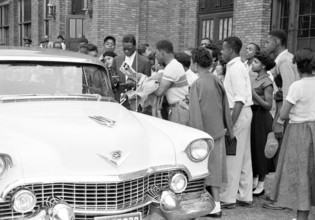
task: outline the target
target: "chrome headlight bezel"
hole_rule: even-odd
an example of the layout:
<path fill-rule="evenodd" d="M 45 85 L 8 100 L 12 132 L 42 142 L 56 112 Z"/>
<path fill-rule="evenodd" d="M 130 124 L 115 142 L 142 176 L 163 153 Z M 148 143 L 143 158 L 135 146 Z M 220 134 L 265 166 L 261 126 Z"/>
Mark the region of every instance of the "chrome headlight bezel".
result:
<path fill-rule="evenodd" d="M 4 164 L 2 165 L 3 167 L 4 168 L 0 169 L 0 179 L 5 175 L 9 168 L 10 167 L 14 166 L 13 165 L 12 161 L 10 156 L 5 154 L 0 154 L 0 163 Z"/>
<path fill-rule="evenodd" d="M 207 158 L 214 146 L 214 143 L 212 139 L 196 139 L 189 144 L 185 151 L 190 160 L 197 163 L 204 161 Z M 199 144 L 203 144 L 204 145 L 203 148 L 205 149 L 200 149 L 205 151 L 202 155 L 198 156 L 197 156 L 195 151 L 197 150 L 201 151 L 198 148 L 202 147 L 197 145 Z"/>
<path fill-rule="evenodd" d="M 170 182 L 170 189 L 175 193 L 181 193 L 186 190 L 188 183 L 188 181 L 185 175 L 181 173 L 177 173 L 173 175 Z M 179 180 L 182 179 L 184 181 L 183 184 L 182 188 L 178 189 L 175 185 L 178 179 Z"/>
<path fill-rule="evenodd" d="M 26 213 L 32 211 L 36 205 L 36 198 L 34 194 L 34 193 L 29 190 L 25 189 L 21 189 L 14 194 L 12 198 L 12 208 L 17 212 L 22 213 Z M 19 209 L 16 202 L 18 201 L 19 197 L 23 195 L 24 194 L 25 194 L 29 196 L 29 199 L 33 200 L 30 202 L 32 202 L 31 206 L 26 209 Z"/>

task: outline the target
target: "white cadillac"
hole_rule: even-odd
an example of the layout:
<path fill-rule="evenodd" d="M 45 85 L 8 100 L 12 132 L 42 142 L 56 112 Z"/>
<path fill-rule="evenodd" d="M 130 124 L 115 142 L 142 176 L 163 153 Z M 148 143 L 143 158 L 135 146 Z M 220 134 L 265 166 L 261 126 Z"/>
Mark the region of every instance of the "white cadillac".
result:
<path fill-rule="evenodd" d="M 192 219 L 210 213 L 214 206 L 213 198 L 205 191 L 205 178 L 208 174 L 207 162 L 208 156 L 213 146 L 213 140 L 209 135 L 201 131 L 142 114 L 130 111 L 114 101 L 108 72 L 102 64 L 94 58 L 81 54 L 52 49 L 8 48 L 0 48 L 0 220 L 14 219 L 37 220 L 118 220 L 163 219 Z"/>

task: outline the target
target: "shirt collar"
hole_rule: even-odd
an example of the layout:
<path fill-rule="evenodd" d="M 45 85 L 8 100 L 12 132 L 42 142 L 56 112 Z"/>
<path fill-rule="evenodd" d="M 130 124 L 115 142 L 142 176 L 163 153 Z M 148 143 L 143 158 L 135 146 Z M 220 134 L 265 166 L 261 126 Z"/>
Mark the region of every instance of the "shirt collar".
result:
<path fill-rule="evenodd" d="M 288 52 L 288 50 L 286 49 L 279 54 L 278 55 L 275 60 L 276 63 L 278 63 L 281 58 L 284 54 Z"/>
<path fill-rule="evenodd" d="M 227 63 L 227 65 L 231 65 L 238 61 L 241 61 L 241 57 L 239 56 L 237 57 L 236 57 L 231 60 Z"/>
<path fill-rule="evenodd" d="M 131 60 L 134 60 L 136 54 L 136 50 L 130 57 L 126 56 L 124 57 Z"/>

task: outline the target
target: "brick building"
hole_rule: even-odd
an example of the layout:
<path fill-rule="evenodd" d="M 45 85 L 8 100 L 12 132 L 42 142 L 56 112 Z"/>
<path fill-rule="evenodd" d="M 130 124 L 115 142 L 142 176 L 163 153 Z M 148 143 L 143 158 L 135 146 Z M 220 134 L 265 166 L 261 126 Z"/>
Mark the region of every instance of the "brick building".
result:
<path fill-rule="evenodd" d="M 92 43 L 96 44 L 101 50 L 104 37 L 111 34 L 117 38 L 117 51 L 120 52 L 122 37 L 129 32 L 136 35 L 139 43 L 148 43 L 153 46 L 159 39 L 168 39 L 172 41 L 176 50 L 180 50 L 198 45 L 202 37 L 209 37 L 220 43 L 225 37 L 233 35 L 239 36 L 245 45 L 250 42 L 256 42 L 262 46 L 270 28 L 283 28 L 289 33 L 289 48 L 293 51 L 302 46 L 314 46 L 315 25 L 315 0 L 191 0 L 0 0 L 0 44 L 22 46 L 24 37 L 29 36 L 33 41 L 33 45 L 38 45 L 45 34 L 49 35 L 51 40 L 55 40 L 58 34 L 65 36 L 67 48 L 73 50 L 77 50 L 77 39 L 83 35 Z"/>

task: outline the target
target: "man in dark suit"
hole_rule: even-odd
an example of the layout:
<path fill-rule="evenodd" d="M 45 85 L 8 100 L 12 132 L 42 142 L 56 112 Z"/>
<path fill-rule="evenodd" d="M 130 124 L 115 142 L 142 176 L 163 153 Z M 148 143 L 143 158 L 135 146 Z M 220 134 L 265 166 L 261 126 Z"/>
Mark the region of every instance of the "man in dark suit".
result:
<path fill-rule="evenodd" d="M 115 95 L 115 99 L 120 102 L 120 97 L 122 92 L 124 92 L 132 87 L 136 88 L 135 87 L 135 83 L 130 82 L 130 79 L 122 72 L 120 70 L 121 65 L 125 62 L 126 63 L 131 67 L 138 73 L 141 73 L 146 75 L 149 76 L 151 75 L 151 66 L 150 62 L 146 57 L 139 55 L 136 51 L 136 40 L 134 35 L 130 34 L 124 36 L 122 42 L 123 49 L 124 55 L 121 55 L 114 58 L 112 65 L 112 76 L 118 75 L 119 77 L 119 81 L 120 85 L 118 90 Z"/>

